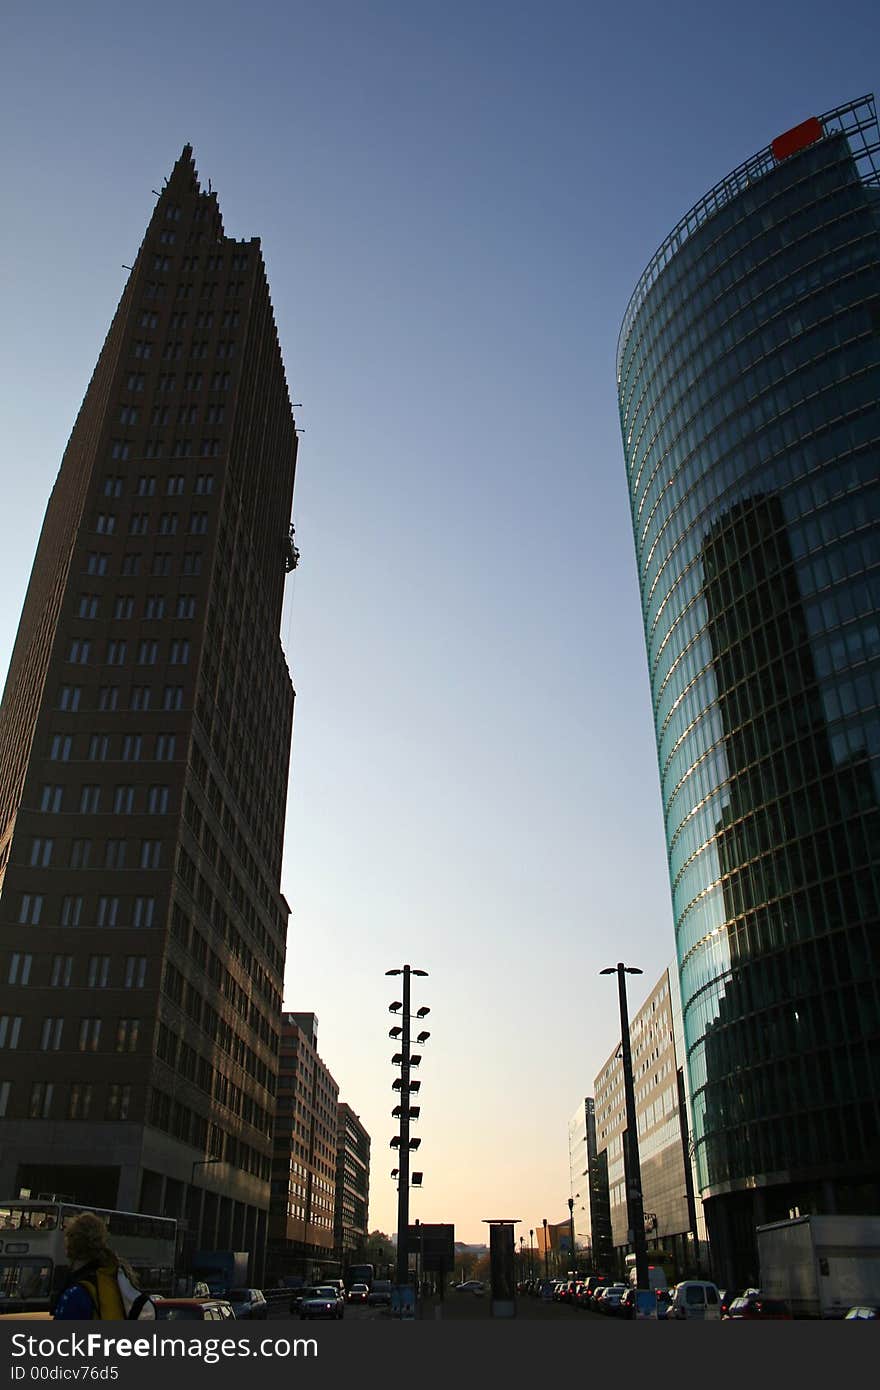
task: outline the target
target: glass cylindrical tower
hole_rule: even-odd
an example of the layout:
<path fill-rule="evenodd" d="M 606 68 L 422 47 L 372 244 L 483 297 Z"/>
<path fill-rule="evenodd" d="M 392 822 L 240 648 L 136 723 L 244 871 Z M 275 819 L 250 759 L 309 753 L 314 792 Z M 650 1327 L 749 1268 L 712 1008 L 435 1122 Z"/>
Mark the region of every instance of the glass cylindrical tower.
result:
<path fill-rule="evenodd" d="M 754 1227 L 793 1211 L 880 1211 L 880 421 L 880 147 L 873 98 L 867 97 L 797 126 L 723 180 L 676 227 L 644 271 L 626 313 L 618 349 L 618 390 L 654 712 L 699 1176 L 717 1271 L 736 1284 L 756 1279 Z"/>

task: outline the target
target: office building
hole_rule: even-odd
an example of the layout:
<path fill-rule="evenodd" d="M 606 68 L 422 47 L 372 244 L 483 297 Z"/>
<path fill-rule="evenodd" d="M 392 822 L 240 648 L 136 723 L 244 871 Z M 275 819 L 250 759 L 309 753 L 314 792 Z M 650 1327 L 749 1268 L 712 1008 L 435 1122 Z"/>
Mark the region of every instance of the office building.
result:
<path fill-rule="evenodd" d="M 705 1262 L 705 1233 L 695 1203 L 684 1080 L 677 970 L 671 967 L 663 972 L 646 1000 L 629 1022 L 646 1241 L 649 1257 L 662 1251 L 665 1264 L 681 1278 L 697 1276 Z M 626 1196 L 623 1138 L 626 1128 L 623 1068 L 619 1040 L 594 1082 L 596 1143 L 601 1158 L 598 1209 L 601 1218 L 607 1212 L 613 1268 L 623 1273 L 625 1255 L 632 1251 Z"/>
<path fill-rule="evenodd" d="M 618 388 L 657 739 L 699 1179 L 716 1275 L 738 1286 L 757 1280 L 755 1225 L 794 1213 L 880 1211 L 880 622 L 880 144 L 873 98 L 865 97 L 797 125 L 724 178 L 676 225 L 642 275 L 625 315 L 618 350 Z"/>
<path fill-rule="evenodd" d="M 259 241 L 226 237 L 215 192 L 202 191 L 188 145 L 159 194 L 72 432 L 47 509 L 7 679 L 0 724 L 0 1192 L 61 1192 L 90 1203 L 177 1216 L 189 1248 L 229 1247 L 253 1253 L 252 1277 L 261 1274 L 269 1201 L 271 1146 L 288 907 L 279 889 L 294 693 L 279 639 L 285 574 L 295 561 L 290 525 L 297 439 Z"/>
<path fill-rule="evenodd" d="M 589 1143 L 591 1125 L 595 1137 L 595 1127 L 592 1098 L 587 1097 L 580 1102 L 568 1124 L 569 1172 L 570 1193 L 574 1223 L 574 1235 L 575 1249 L 579 1265 L 588 1265 L 592 1257 L 592 1237 L 590 1200 Z"/>
<path fill-rule="evenodd" d="M 337 1111 L 336 1178 L 334 1228 L 334 1247 L 345 1268 L 351 1258 L 366 1242 L 368 1231 L 370 1160 L 370 1137 L 359 1118 L 348 1104 L 339 1102 Z"/>
<path fill-rule="evenodd" d="M 267 1265 L 271 1284 L 293 1276 L 313 1280 L 329 1274 L 340 1278 L 341 1262 L 334 1246 L 337 1177 L 338 1086 L 317 1051 L 318 1018 L 314 1013 L 283 1013 L 281 1021 L 280 1065 L 274 1132 L 271 1205 Z"/>

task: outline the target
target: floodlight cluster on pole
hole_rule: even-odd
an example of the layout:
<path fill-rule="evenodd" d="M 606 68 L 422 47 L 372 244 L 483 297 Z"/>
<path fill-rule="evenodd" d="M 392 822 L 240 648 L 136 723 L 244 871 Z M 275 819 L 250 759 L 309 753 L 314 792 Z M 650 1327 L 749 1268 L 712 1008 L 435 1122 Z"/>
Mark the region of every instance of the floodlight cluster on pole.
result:
<path fill-rule="evenodd" d="M 391 1170 L 391 1177 L 398 1183 L 397 1284 L 402 1285 L 408 1283 L 409 1205 L 409 1188 L 422 1186 L 423 1172 L 410 1172 L 410 1155 L 420 1147 L 421 1139 L 410 1137 L 410 1124 L 419 1118 L 421 1105 L 411 1103 L 419 1095 L 421 1082 L 410 1073 L 421 1064 L 421 1054 L 412 1052 L 411 1022 L 422 1023 L 431 1010 L 423 1005 L 412 1015 L 410 994 L 411 976 L 426 977 L 428 972 L 408 965 L 386 971 L 386 975 L 402 975 L 402 1000 L 393 1000 L 388 1009 L 402 1021 L 391 1028 L 389 1036 L 399 1049 L 392 1058 L 392 1065 L 400 1068 L 400 1074 L 393 1082 L 393 1090 L 400 1096 L 392 1111 L 392 1117 L 398 1119 L 398 1133 L 391 1138 L 390 1146 L 397 1151 L 399 1166 Z M 427 1043 L 430 1033 L 421 1028 L 414 1041 L 420 1047 Z"/>
<path fill-rule="evenodd" d="M 603 969 L 601 975 L 617 975 L 621 1031 L 621 1054 L 624 1085 L 626 1128 L 624 1139 L 625 1180 L 630 1243 L 635 1256 L 638 1288 L 649 1288 L 648 1258 L 644 1216 L 639 1149 L 626 989 L 626 974 L 643 974 L 641 969 L 618 962 L 616 966 Z"/>

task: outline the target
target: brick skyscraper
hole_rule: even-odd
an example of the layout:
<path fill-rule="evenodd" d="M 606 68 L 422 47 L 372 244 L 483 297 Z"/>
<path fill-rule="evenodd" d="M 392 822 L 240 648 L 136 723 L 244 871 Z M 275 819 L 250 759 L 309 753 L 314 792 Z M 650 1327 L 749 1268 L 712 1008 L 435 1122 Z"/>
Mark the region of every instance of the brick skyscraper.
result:
<path fill-rule="evenodd" d="M 89 1202 L 186 1218 L 189 1246 L 249 1249 L 258 1272 L 265 1244 L 288 906 L 279 889 L 294 693 L 279 639 L 285 573 L 296 561 L 289 527 L 298 442 L 259 245 L 225 237 L 215 193 L 200 190 L 190 146 L 185 147 L 158 200 L 72 432 L 47 510 L 0 710 L 0 1196 L 55 1190 Z"/>

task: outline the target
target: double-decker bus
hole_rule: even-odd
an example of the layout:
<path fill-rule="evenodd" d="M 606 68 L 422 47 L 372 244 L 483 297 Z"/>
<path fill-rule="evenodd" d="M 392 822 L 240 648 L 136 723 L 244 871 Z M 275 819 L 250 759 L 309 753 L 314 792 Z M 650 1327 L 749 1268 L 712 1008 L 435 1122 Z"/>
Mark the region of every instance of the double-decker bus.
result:
<path fill-rule="evenodd" d="M 51 1310 L 70 1273 L 64 1246 L 64 1227 L 80 1212 L 93 1211 L 107 1223 L 111 1248 L 132 1267 L 143 1290 L 158 1294 L 173 1294 L 178 1225 L 175 1219 L 96 1207 L 74 1202 L 38 1198 L 0 1201 L 0 1314 Z"/>
<path fill-rule="evenodd" d="M 350 1264 L 345 1276 L 345 1286 L 348 1291 L 356 1283 L 364 1283 L 371 1289 L 375 1278 L 375 1267 L 372 1263 Z"/>

